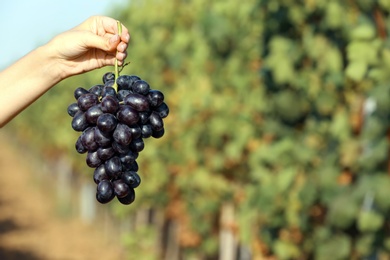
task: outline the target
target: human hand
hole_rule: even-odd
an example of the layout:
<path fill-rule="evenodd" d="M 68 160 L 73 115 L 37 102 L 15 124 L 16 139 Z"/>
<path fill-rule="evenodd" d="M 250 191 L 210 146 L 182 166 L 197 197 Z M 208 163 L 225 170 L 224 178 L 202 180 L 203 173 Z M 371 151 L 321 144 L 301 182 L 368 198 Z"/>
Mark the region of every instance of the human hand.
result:
<path fill-rule="evenodd" d="M 70 30 L 60 34 L 51 40 L 47 45 L 51 53 L 58 63 L 59 74 L 63 79 L 73 75 L 82 73 L 106 66 L 115 64 L 117 58 L 119 66 L 123 64 L 127 54 L 126 50 L 130 39 L 128 29 L 122 25 L 122 34 L 118 36 L 118 30 L 117 21 L 113 18 L 102 16 L 93 16 L 74 28 Z"/>

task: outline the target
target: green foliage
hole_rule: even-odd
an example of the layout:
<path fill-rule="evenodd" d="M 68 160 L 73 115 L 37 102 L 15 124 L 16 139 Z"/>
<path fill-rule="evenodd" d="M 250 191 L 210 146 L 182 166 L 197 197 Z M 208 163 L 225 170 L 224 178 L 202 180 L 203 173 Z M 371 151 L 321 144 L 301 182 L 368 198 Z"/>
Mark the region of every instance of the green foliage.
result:
<path fill-rule="evenodd" d="M 381 253 L 388 256 L 390 249 L 389 215 L 390 201 L 388 164 L 389 156 L 389 140 L 386 136 L 390 126 L 390 45 L 387 38 L 390 6 L 387 1 L 292 1 L 284 0 L 212 1 L 198 0 L 180 1 L 132 0 L 127 7 L 116 10 L 117 18 L 130 29 L 132 39 L 128 51 L 130 64 L 122 73 L 139 75 L 164 92 L 171 111 L 165 122 L 166 134 L 162 139 L 148 141 L 139 159 L 142 184 L 137 195 L 137 204 L 164 209 L 180 202 L 179 215 L 187 220 L 183 225 L 197 234 L 201 239 L 195 245 L 182 245 L 184 254 L 214 256 L 217 252 L 217 221 L 221 205 L 226 201 L 235 202 L 239 241 L 249 247 L 255 242 L 263 245 L 268 253 L 281 259 L 346 259 Z M 102 73 L 111 69 L 106 68 L 64 81 L 20 116 L 12 125 L 26 129 L 22 134 L 31 140 L 34 136 L 42 149 L 53 149 L 73 155 L 76 135 L 70 128 L 70 119 L 66 114 L 66 106 L 73 101 L 72 92 L 79 85 L 88 87 L 100 82 Z M 130 214 L 133 210 L 125 207 L 114 207 L 118 215 Z M 137 241 L 127 238 L 128 245 L 134 247 Z M 75 165 L 84 163 L 79 157 L 74 156 Z M 253 250 L 254 257 L 259 256 L 260 252 Z"/>

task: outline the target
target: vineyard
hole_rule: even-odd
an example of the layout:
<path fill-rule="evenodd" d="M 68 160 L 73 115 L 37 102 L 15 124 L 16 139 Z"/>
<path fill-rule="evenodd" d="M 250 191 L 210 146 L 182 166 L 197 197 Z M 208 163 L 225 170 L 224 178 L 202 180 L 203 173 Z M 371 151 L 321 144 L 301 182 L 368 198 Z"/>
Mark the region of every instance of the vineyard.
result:
<path fill-rule="evenodd" d="M 171 114 L 164 119 L 165 135 L 157 140 L 145 140 L 145 149 L 137 160 L 142 183 L 137 189 L 137 199 L 130 205 L 115 203 L 105 205 L 114 226 L 126 226 L 120 237 L 129 259 L 219 259 L 224 260 L 269 259 L 390 259 L 390 11 L 390 2 L 385 0 L 318 1 L 306 0 L 295 1 L 287 0 L 270 1 L 260 0 L 236 1 L 175 0 L 171 1 L 133 0 L 111 11 L 113 16 L 128 27 L 131 35 L 127 61 L 122 74 L 137 75 L 164 93 Z M 60 83 L 3 129 L 50 162 L 67 162 L 71 177 L 83 182 L 93 182 L 93 175 L 74 147 L 79 134 L 71 129 L 71 119 L 66 112 L 68 105 L 74 102 L 73 90 L 78 87 L 87 88 L 101 82 L 102 75 L 114 68 L 105 68 L 68 79 Z M 99 219 L 99 210 L 91 219 Z"/>

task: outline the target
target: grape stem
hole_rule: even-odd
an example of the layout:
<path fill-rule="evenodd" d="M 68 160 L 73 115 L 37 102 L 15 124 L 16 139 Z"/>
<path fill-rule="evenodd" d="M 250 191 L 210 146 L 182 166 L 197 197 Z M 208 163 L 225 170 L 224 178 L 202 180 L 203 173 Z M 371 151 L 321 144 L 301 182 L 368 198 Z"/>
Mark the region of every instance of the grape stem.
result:
<path fill-rule="evenodd" d="M 117 85 L 116 80 L 119 76 L 118 60 L 116 57 L 115 62 L 114 68 L 115 70 L 115 81 L 113 87 L 117 92 Z M 118 33 L 121 38 L 122 30 L 122 24 L 117 19 L 117 23 Z M 119 51 L 115 52 L 118 53 L 118 52 Z"/>

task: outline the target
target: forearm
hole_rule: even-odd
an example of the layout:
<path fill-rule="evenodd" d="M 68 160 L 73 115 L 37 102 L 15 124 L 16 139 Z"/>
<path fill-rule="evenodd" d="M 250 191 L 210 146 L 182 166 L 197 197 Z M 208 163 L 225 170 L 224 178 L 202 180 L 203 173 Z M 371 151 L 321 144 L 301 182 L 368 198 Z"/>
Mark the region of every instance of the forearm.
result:
<path fill-rule="evenodd" d="M 46 50 L 49 46 L 45 45 L 34 50 L 26 55 L 9 67 L 0 72 L 0 127 L 2 127 L 24 109 L 31 104 L 57 83 L 62 80 L 61 75 L 57 70 L 56 62 L 54 56 L 50 56 L 51 52 Z"/>

